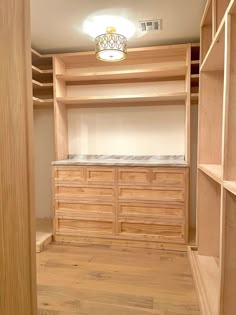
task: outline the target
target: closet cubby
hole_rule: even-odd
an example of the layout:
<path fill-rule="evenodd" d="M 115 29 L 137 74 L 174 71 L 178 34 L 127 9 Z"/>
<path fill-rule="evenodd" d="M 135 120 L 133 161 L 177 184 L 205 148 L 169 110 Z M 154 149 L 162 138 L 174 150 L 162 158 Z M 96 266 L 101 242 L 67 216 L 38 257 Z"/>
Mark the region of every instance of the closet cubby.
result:
<path fill-rule="evenodd" d="M 191 105 L 196 105 L 198 104 L 199 96 L 199 77 L 200 57 L 200 44 L 198 43 L 194 43 L 196 44 L 191 44 L 191 85 L 190 89 L 191 95 Z"/>
<path fill-rule="evenodd" d="M 222 175 L 222 130 L 223 108 L 223 97 L 224 75 L 224 71 L 208 71 L 201 73 L 201 78 L 200 87 L 201 93 L 200 97 L 199 120 L 199 143 L 198 160 L 199 168 L 217 181 L 221 179 Z"/>
<path fill-rule="evenodd" d="M 208 0 L 206 5 L 201 23 L 201 63 L 202 63 L 207 53 L 212 42 L 212 38 L 214 33 L 213 26 L 213 5 L 212 1 L 215 1 L 213 0 Z"/>
<path fill-rule="evenodd" d="M 220 243 L 220 216 L 221 194 L 221 185 L 215 181 L 201 170 L 198 170 L 198 193 L 197 197 L 198 203 L 197 202 L 198 216 L 198 224 L 201 225 L 201 230 L 198 234 L 198 251 L 200 255 L 204 255 L 211 256 L 215 258 L 217 262 L 219 261 Z"/>

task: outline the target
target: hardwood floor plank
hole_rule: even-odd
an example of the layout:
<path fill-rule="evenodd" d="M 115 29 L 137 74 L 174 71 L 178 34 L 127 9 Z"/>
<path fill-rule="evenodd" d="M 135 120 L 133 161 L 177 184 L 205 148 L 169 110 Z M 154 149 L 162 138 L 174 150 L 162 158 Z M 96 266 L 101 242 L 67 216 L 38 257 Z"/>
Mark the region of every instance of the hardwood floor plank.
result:
<path fill-rule="evenodd" d="M 131 248 L 113 248 L 105 246 L 80 246 L 56 245 L 52 244 L 43 252 L 37 255 L 38 301 L 40 311 L 39 315 L 129 315 L 200 315 L 199 309 L 188 259 L 186 253 L 160 251 L 156 250 Z"/>

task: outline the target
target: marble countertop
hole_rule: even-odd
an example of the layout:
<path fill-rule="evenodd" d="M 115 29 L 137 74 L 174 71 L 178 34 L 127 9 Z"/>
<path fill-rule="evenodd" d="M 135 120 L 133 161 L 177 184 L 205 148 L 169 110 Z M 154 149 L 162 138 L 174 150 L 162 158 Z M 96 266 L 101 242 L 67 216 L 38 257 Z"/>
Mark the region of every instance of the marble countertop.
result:
<path fill-rule="evenodd" d="M 184 167 L 188 166 L 187 162 L 184 159 L 184 155 L 144 155 L 140 156 L 132 155 L 70 155 L 68 159 L 64 160 L 54 161 L 53 160 L 52 165 L 70 166 L 83 165 L 92 165 L 115 166 L 180 166 Z"/>

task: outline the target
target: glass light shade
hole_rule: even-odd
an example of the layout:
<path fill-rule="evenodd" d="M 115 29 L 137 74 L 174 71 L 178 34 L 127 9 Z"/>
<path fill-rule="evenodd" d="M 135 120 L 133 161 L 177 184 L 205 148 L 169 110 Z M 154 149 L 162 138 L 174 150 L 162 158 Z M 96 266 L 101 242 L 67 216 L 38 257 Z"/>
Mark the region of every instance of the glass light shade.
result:
<path fill-rule="evenodd" d="M 100 35 L 96 37 L 95 42 L 96 55 L 97 59 L 104 61 L 113 62 L 119 61 L 125 59 L 127 54 L 127 40 L 125 36 L 112 32 L 108 32 L 108 33 Z"/>

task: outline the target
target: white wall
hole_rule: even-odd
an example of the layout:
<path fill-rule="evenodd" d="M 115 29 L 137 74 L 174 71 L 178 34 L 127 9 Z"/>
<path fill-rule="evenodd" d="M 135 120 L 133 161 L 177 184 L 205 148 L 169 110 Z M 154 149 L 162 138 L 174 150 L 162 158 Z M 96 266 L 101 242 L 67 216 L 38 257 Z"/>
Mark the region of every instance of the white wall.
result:
<path fill-rule="evenodd" d="M 69 154 L 121 154 L 152 155 L 156 154 L 161 155 L 165 154 L 169 155 L 174 154 L 184 154 L 185 130 L 185 113 L 184 106 L 156 106 L 151 107 L 104 108 L 78 109 L 69 109 L 68 114 Z"/>
<path fill-rule="evenodd" d="M 51 109 L 47 110 L 44 109 L 40 110 L 34 110 L 34 133 L 35 155 L 35 195 L 36 218 L 48 218 L 52 217 L 52 183 L 51 178 L 52 170 L 51 163 L 54 159 L 54 125 L 53 110 Z"/>

